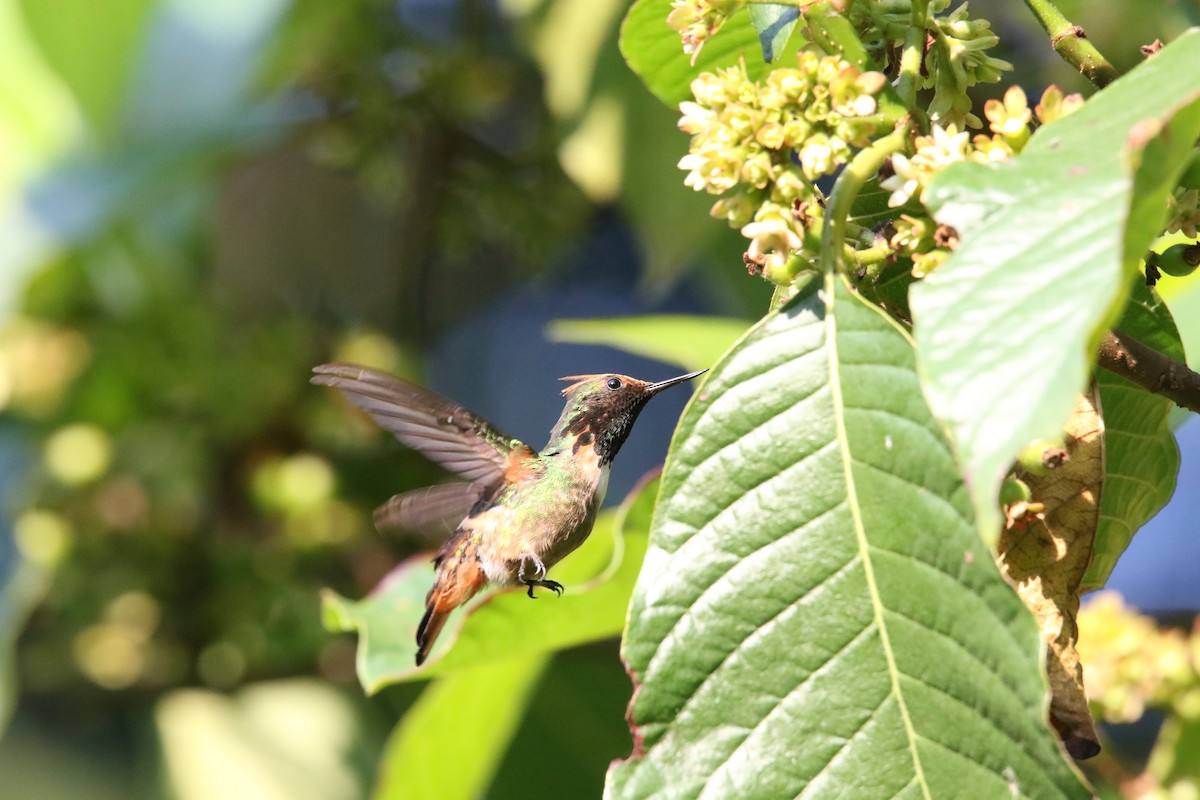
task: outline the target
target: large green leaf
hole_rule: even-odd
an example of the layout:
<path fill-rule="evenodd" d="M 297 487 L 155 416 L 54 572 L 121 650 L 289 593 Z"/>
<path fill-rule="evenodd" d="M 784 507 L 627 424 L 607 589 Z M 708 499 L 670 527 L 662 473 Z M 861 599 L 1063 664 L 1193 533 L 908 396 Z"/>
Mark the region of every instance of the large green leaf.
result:
<path fill-rule="evenodd" d="M 153 0 L 153 6 L 140 7 L 134 0 L 121 0 L 118 18 L 82 31 L 75 21 L 58 20 L 53 11 L 84 4 L 57 0 L 49 12 L 31 0 L 27 8 L 38 29 L 38 39 L 57 56 L 51 60 L 83 100 L 94 126 L 79 126 L 74 107 L 68 111 L 46 97 L 18 97 L 21 111 L 54 120 L 34 127 L 30 133 L 58 145 L 47 149 L 56 157 L 41 169 L 29 170 L 25 163 L 11 196 L 0 199 L 0 311 L 8 301 L 3 291 L 14 285 L 10 277 L 23 275 L 55 251 L 86 240 L 121 218 L 136 219 L 140 228 L 170 231 L 194 214 L 201 196 L 210 191 L 210 172 L 233 157 L 269 143 L 291 122 L 281 95 L 267 96 L 260 79 L 264 57 L 290 6 L 290 0 L 253 0 L 235 3 L 213 3 L 206 0 Z M 123 30 L 97 52 L 74 53 L 73 44 L 81 37 L 102 38 L 109 23 Z M 0 6 L 0 47 L 14 34 L 7 6 Z M 127 73 L 95 80 L 83 74 L 86 69 L 118 70 L 132 57 Z M 105 146 L 94 135 L 96 126 L 106 127 L 112 141 Z M 0 144 L 3 148 L 8 118 L 0 111 Z M 0 55 L 0 68 L 28 61 Z M 107 6 L 91 15 L 107 14 Z"/>
<path fill-rule="evenodd" d="M 143 41 L 149 20 L 158 0 L 107 0 L 101 9 L 91 0 L 21 0 L 20 5 L 30 31 L 48 60 L 70 87 L 89 120 L 95 127 L 107 132 L 122 107 L 131 72 L 141 54 Z"/>
<path fill-rule="evenodd" d="M 313 677 L 254 683 L 233 694 L 193 688 L 173 690 L 157 699 L 153 715 L 159 738 L 161 786 L 154 795 L 185 800 L 243 797 L 301 800 L 357 800 L 363 796 L 362 781 L 351 764 L 368 745 L 353 702 L 339 687 Z M 34 790 L 27 793 L 14 789 L 12 796 L 46 796 Z M 89 790 L 61 796 L 96 797 Z M 131 796 L 127 787 L 121 796 Z"/>
<path fill-rule="evenodd" d="M 554 577 L 567 587 L 562 597 L 542 596 L 534 603 L 520 589 L 489 593 L 451 618 L 423 669 L 414 667 L 416 629 L 423 611 L 425 595 L 433 581 L 433 570 L 426 556 L 408 560 L 386 577 L 369 597 L 353 602 L 328 591 L 322 596 L 325 626 L 331 630 L 358 633 L 357 673 L 365 690 L 372 693 L 394 682 L 425 678 L 504 659 L 519 651 L 531 656 L 616 636 L 621 632 L 629 599 L 645 551 L 650 517 L 658 485 L 657 479 L 636 489 L 618 510 L 600 514 L 589 540 L 554 570 Z"/>
<path fill-rule="evenodd" d="M 1172 402 L 1104 369 L 1096 372 L 1105 426 L 1106 463 L 1094 557 L 1082 583 L 1083 592 L 1098 589 L 1103 585 L 1136 531 L 1164 506 L 1173 494 L 1179 467 L 1179 451 L 1170 426 Z M 1137 279 L 1128 305 L 1117 327 L 1147 345 L 1179 361 L 1184 361 L 1184 351 L 1170 313 L 1156 293 Z"/>
<path fill-rule="evenodd" d="M 455 672 L 431 683 L 390 736 L 381 759 L 378 784 L 373 796 L 377 800 L 412 800 L 416 798 L 437 798 L 441 800 L 471 800 L 483 796 L 522 718 L 528 702 L 550 657 L 522 654 Z"/>
<path fill-rule="evenodd" d="M 976 534 L 968 499 L 948 445 L 921 398 L 911 341 L 892 321 L 837 280 L 795 301 L 754 328 L 713 371 L 683 417 L 669 456 L 646 562 L 635 592 L 623 651 L 637 686 L 631 711 L 636 743 L 632 759 L 610 770 L 607 798 L 673 797 L 813 798 L 1087 797 L 1045 723 L 1045 687 L 1038 659 L 1045 648 L 1034 623 Z"/>
<path fill-rule="evenodd" d="M 625 129 L 622 150 L 623 171 L 619 202 L 623 215 L 636 226 L 645 264 L 641 282 L 651 293 L 665 291 L 698 264 L 707 263 L 710 270 L 718 268 L 740 272 L 744 240 L 723 221 L 708 216 L 714 198 L 683 185 L 684 173 L 676 167 L 680 157 L 687 152 L 689 136 L 676 128 L 678 121 L 678 108 L 668 109 L 636 85 L 637 81 L 622 62 L 618 67 L 626 80 L 612 82 L 606 99 L 612 106 L 622 109 L 625 117 Z"/>
<path fill-rule="evenodd" d="M 620 49 L 629 67 L 639 76 L 654 95 L 673 108 L 683 101 L 691 99 L 690 82 L 701 73 L 732 66 L 744 59 L 749 76 L 752 80 L 764 77 L 773 66 L 763 61 L 763 49 L 747 8 L 736 12 L 703 47 L 693 65 L 683 51 L 679 34 L 667 26 L 666 19 L 671 10 L 671 0 L 636 0 L 627 15 L 621 29 Z M 785 54 L 799 49 L 802 26 L 795 26 L 787 43 L 776 47 L 774 54 L 785 65 L 790 66 Z"/>
<path fill-rule="evenodd" d="M 607 319 L 575 319 L 555 321 L 548 326 L 547 335 L 552 341 L 585 344 L 601 344 L 678 365 L 687 370 L 697 370 L 710 367 L 746 330 L 747 322 L 728 318 L 677 315 L 673 316 L 650 316 Z"/>
<path fill-rule="evenodd" d="M 615 202 L 635 230 L 643 260 L 642 283 L 652 292 L 671 286 L 682 272 L 701 262 L 739 262 L 739 237 L 724 224 L 707 218 L 713 198 L 686 187 L 676 164 L 687 147 L 688 135 L 676 129 L 677 108 L 664 106 L 656 97 L 643 91 L 638 77 L 631 72 L 617 48 L 617 27 L 613 13 L 622 14 L 629 2 L 601 2 L 582 6 L 574 0 L 554 0 L 534 27 L 534 52 L 546 77 L 546 95 L 549 109 L 568 130 L 558 147 L 559 160 L 569 177 L 595 202 L 604 206 Z M 666 27 L 664 17 L 658 20 L 665 35 L 674 38 L 678 57 L 687 63 L 678 45 L 679 37 Z"/>
<path fill-rule="evenodd" d="M 1082 109 L 1037 131 L 1019 157 L 998 165 L 956 164 L 939 174 L 925 196 L 939 221 L 957 228 L 962 242 L 950 259 L 910 293 L 923 385 L 933 413 L 949 427 L 956 442 L 982 534 L 993 542 L 1001 529 L 996 497 L 1001 482 L 1021 448 L 1033 439 L 1056 437 L 1089 376 L 1100 334 L 1119 316 L 1136 263 L 1164 224 L 1167 193 L 1186 164 L 1200 126 L 1200 30 L 1192 30 L 1090 100 Z"/>

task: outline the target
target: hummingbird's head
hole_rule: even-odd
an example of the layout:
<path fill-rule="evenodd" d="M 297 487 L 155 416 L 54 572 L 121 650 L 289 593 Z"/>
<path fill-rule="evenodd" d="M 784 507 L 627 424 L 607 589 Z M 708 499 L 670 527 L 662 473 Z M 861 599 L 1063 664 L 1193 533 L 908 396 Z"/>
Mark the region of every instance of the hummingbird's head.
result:
<path fill-rule="evenodd" d="M 671 379 L 653 383 L 618 374 L 602 374 L 569 376 L 562 379 L 573 382 L 562 390 L 566 403 L 563 413 L 552 432 L 552 440 L 570 441 L 573 451 L 593 444 L 602 464 L 612 460 L 627 437 L 636 418 L 649 399 L 662 390 L 691 379 L 707 371 L 700 370 Z"/>

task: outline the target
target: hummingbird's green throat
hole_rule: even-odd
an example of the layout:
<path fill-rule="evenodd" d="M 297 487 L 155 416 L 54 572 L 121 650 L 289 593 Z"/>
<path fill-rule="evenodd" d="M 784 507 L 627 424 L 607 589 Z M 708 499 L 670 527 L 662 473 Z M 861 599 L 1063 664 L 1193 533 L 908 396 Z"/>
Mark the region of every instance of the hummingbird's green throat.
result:
<path fill-rule="evenodd" d="M 423 529 L 438 527 L 453 533 L 435 556 L 436 578 L 426 600 L 426 612 L 417 631 L 416 664 L 423 663 L 451 611 L 466 602 L 488 583 L 526 586 L 530 598 L 538 586 L 561 593 L 563 586 L 545 577 L 548 570 L 588 538 L 605 489 L 609 467 L 645 404 L 658 392 L 701 375 L 705 369 L 653 384 L 618 374 L 579 375 L 563 379 L 573 381 L 562 392 L 567 402 L 546 446 L 539 453 L 517 439 L 506 436 L 481 417 L 426 390 L 380 372 L 352 365 L 328 364 L 314 368 L 313 383 L 334 387 L 403 443 L 461 476 L 464 480 L 395 495 L 375 512 L 377 527 Z"/>

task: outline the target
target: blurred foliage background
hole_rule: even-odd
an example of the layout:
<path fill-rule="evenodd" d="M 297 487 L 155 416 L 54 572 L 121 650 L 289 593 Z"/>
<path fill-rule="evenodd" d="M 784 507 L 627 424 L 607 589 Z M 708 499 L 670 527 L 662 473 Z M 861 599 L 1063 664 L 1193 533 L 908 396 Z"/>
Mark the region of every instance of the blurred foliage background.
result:
<path fill-rule="evenodd" d="M 551 319 L 681 311 L 755 319 L 766 306 L 770 288 L 743 273 L 740 236 L 707 216 L 708 200 L 687 190 L 675 165 L 687 147 L 673 111 L 660 105 L 625 67 L 614 41 L 626 4 L 615 0 L 342 0 L 0 0 L 0 479 L 6 508 L 0 538 L 0 680 L 7 731 L 0 747 L 0 794 L 6 797 L 228 797 L 231 784 L 257 798 L 352 798 L 370 795 L 385 737 L 421 688 L 407 684 L 366 700 L 354 680 L 353 641 L 321 630 L 317 594 L 322 586 L 359 598 L 399 561 L 430 542 L 383 538 L 371 526 L 371 509 L 396 491 L 438 480 L 438 471 L 306 382 L 311 365 L 335 359 L 367 364 L 432 384 L 538 446 L 558 411 L 557 375 L 615 370 L 665 378 L 665 367 L 598 349 L 548 344 L 542 330 Z M 623 713 L 630 689 L 612 643 L 561 654 L 545 673 L 489 797 L 598 797 L 607 763 L 630 752 Z M 1171 37 L 1198 16 L 1195 2 L 1060 3 L 1119 68 L 1137 62 L 1139 44 Z M 1032 97 L 1049 83 L 1087 93 L 1086 82 L 1058 60 L 1024 7 L 995 0 L 971 5 L 994 24 Z M 682 396 L 646 412 L 609 492 L 615 502 L 664 452 Z"/>

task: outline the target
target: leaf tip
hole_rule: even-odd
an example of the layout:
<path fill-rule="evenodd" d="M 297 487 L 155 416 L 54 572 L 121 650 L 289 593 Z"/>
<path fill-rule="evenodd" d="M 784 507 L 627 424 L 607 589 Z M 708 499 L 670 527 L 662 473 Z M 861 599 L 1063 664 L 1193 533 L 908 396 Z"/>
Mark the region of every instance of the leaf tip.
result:
<path fill-rule="evenodd" d="M 331 633 L 353 632 L 356 628 L 348 607 L 351 602 L 329 588 L 325 588 L 320 591 L 320 606 L 322 626 Z"/>

